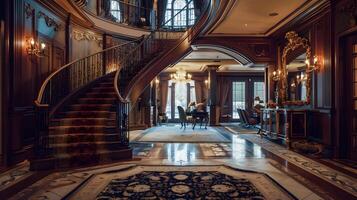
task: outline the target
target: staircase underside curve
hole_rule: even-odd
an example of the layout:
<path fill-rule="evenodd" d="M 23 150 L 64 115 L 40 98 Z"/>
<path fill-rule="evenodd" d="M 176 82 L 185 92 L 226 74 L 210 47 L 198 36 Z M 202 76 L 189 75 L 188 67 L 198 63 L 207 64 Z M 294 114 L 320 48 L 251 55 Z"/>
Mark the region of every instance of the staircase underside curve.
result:
<path fill-rule="evenodd" d="M 192 51 L 191 46 L 199 35 L 204 35 L 203 30 L 209 30 L 208 26 L 213 26 L 215 23 L 212 22 L 219 20 L 222 16 L 227 7 L 232 1 L 228 0 L 226 1 L 214 1 L 213 5 L 217 5 L 217 8 L 211 8 L 210 12 L 208 13 L 199 20 L 194 27 L 194 30 L 188 30 L 185 34 L 175 46 L 163 55 L 155 59 L 147 65 L 131 80 L 126 89 L 125 95 L 129 101 L 133 104 L 137 101 L 142 92 L 156 76 L 166 68 L 171 65 L 176 63 L 183 58 Z"/>

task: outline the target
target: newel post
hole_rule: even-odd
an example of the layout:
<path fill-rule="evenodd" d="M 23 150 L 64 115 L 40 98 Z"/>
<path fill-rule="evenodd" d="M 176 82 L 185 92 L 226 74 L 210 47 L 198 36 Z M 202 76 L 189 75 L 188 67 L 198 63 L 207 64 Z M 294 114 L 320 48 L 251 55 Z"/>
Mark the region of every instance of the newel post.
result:
<path fill-rule="evenodd" d="M 35 113 L 36 127 L 34 145 L 34 157 L 35 158 L 31 159 L 30 166 L 30 170 L 44 170 L 53 169 L 55 166 L 55 162 L 53 158 L 52 160 L 53 153 L 51 149 L 50 150 L 49 129 L 49 105 L 45 104 L 40 104 L 37 102 L 35 102 Z"/>
<path fill-rule="evenodd" d="M 129 103 L 125 102 L 122 102 L 119 100 L 116 105 L 117 106 L 116 111 L 116 119 L 117 129 L 119 136 L 121 144 L 126 146 L 129 145 Z"/>

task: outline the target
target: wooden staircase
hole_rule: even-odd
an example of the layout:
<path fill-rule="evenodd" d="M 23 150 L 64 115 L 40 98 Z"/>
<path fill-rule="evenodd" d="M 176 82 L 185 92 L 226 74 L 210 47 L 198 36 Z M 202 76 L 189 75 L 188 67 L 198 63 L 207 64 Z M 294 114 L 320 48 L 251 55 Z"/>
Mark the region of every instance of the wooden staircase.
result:
<path fill-rule="evenodd" d="M 116 98 L 113 85 L 114 75 L 110 75 L 102 79 L 85 90 L 76 98 L 72 100 L 61 109 L 54 113 L 49 123 L 49 150 L 54 156 L 49 159 L 40 160 L 40 162 L 32 163 L 32 167 L 37 169 L 46 168 L 50 165 L 57 167 L 69 167 L 108 162 L 132 157 L 132 150 L 127 146 L 123 146 L 120 141 L 120 136 L 117 131 L 116 124 L 115 102 Z"/>
<path fill-rule="evenodd" d="M 165 68 L 190 51 L 192 39 L 200 32 L 196 29 L 189 29 L 182 33 L 184 38 L 172 31 L 177 38 L 170 35 L 170 30 L 153 32 L 149 35 L 141 37 L 136 40 L 108 48 L 96 53 L 74 61 L 63 66 L 49 76 L 44 82 L 35 101 L 35 106 L 37 127 L 34 148 L 34 157 L 31 161 L 31 169 L 38 170 L 69 167 L 101 163 L 122 159 L 132 159 L 132 151 L 129 145 L 129 124 L 128 117 L 130 109 L 130 103 L 135 103 L 138 96 L 153 78 Z M 108 65 L 115 66 L 116 71 L 111 74 L 106 74 Z M 204 21 L 202 21 L 199 26 L 204 28 Z"/>

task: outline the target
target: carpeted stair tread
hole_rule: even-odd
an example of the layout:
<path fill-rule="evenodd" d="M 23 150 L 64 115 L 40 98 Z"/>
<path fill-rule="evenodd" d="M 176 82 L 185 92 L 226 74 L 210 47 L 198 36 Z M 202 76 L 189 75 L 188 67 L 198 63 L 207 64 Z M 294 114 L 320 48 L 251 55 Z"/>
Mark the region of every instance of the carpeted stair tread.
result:
<path fill-rule="evenodd" d="M 105 104 L 110 103 L 114 103 L 116 100 L 117 99 L 113 97 L 103 98 L 89 98 L 83 97 L 85 98 L 80 98 L 76 101 L 80 103 L 94 104 L 98 104 L 105 103 Z"/>
<path fill-rule="evenodd" d="M 104 111 L 109 110 L 115 107 L 114 106 L 113 104 L 73 104 L 68 106 L 67 106 L 69 110 L 67 111 Z"/>
<path fill-rule="evenodd" d="M 119 155 L 124 151 L 130 150 L 126 147 L 121 147 L 123 148 L 119 148 L 116 150 L 100 150 L 96 152 L 95 151 L 95 155 L 100 155 L 98 156 L 105 155 Z M 62 153 L 58 154 L 54 157 L 62 159 L 69 158 L 80 158 L 84 156 L 91 156 L 94 154 L 90 152 L 86 153 L 71 153 L 73 154 Z"/>
<path fill-rule="evenodd" d="M 117 98 L 111 97 L 102 97 L 98 98 L 94 97 L 82 97 L 78 99 L 81 100 L 114 100 Z"/>
<path fill-rule="evenodd" d="M 99 114 L 116 114 L 116 113 L 109 110 L 86 110 L 80 111 L 74 110 L 76 111 L 66 111 L 59 114 L 79 114 L 77 115 L 86 114 L 94 114 L 92 115 Z M 95 118 L 94 115 L 93 118 Z"/>
<path fill-rule="evenodd" d="M 70 126 L 81 125 L 103 125 L 111 124 L 115 123 L 115 119 L 107 118 L 59 118 L 55 119 L 51 119 L 50 123 L 52 127 L 53 126 L 57 126 L 64 125 Z"/>
<path fill-rule="evenodd" d="M 98 105 L 88 104 L 72 104 L 68 106 L 71 107 L 79 107 L 83 106 L 86 107 L 84 106 L 93 107 L 111 107 L 114 105 L 110 104 L 102 104 Z"/>
<path fill-rule="evenodd" d="M 63 153 L 72 153 L 70 154 L 77 153 L 87 153 L 91 152 L 96 153 L 97 151 L 104 150 L 115 150 L 123 148 L 121 143 L 120 142 L 120 141 L 113 142 L 103 141 L 96 141 L 90 142 L 86 141 L 88 142 L 65 143 L 58 143 L 50 145 L 49 149 L 51 149 L 58 154 Z"/>
<path fill-rule="evenodd" d="M 76 133 L 88 133 L 95 132 L 112 133 L 116 131 L 116 126 L 106 126 L 108 125 L 100 126 L 96 126 L 82 125 L 80 126 L 55 126 L 49 127 L 50 134 L 57 134 Z"/>
<path fill-rule="evenodd" d="M 104 85 L 96 85 L 98 86 L 94 86 L 91 90 L 100 89 L 113 89 L 114 91 L 114 86 L 113 85 L 109 86 L 108 84 L 108 86 Z"/>
<path fill-rule="evenodd" d="M 90 132 L 84 132 L 86 133 L 81 132 L 77 132 L 63 133 L 53 134 L 48 137 L 54 137 L 68 135 L 106 135 L 115 134 L 115 132 L 107 132 L 97 131 L 94 131 Z"/>
<path fill-rule="evenodd" d="M 91 91 L 104 92 L 110 92 L 114 91 L 114 88 L 107 88 L 103 87 L 105 88 L 99 87 L 95 88 L 92 88 Z"/>
<path fill-rule="evenodd" d="M 117 160 L 132 157 L 132 151 L 128 144 L 123 144 L 117 129 L 116 120 L 116 109 L 117 98 L 114 86 L 114 75 L 100 80 L 90 88 L 69 101 L 66 105 L 53 115 L 50 120 L 49 131 L 49 147 L 55 157 L 41 160 L 34 164 L 35 168 L 44 168 L 49 162 L 58 167 L 76 166 L 98 162 Z"/>
<path fill-rule="evenodd" d="M 95 146 L 105 145 L 120 144 L 120 141 L 113 141 L 115 142 L 107 141 L 101 141 L 96 142 L 86 142 L 70 143 L 64 143 L 54 144 L 50 144 L 50 148 L 65 147 L 71 146 L 88 145 L 97 145 Z"/>
<path fill-rule="evenodd" d="M 65 129 L 76 128 L 103 128 L 103 129 L 116 128 L 116 126 L 112 126 L 100 125 L 88 125 L 84 126 L 78 125 L 79 126 L 74 125 L 70 125 L 68 126 L 53 126 L 49 127 L 49 131 L 50 130 Z"/>
<path fill-rule="evenodd" d="M 51 119 L 51 121 L 65 121 L 80 120 L 109 120 L 111 121 L 115 119 L 101 118 L 58 118 L 56 119 Z"/>
<path fill-rule="evenodd" d="M 119 138 L 119 135 L 116 133 L 107 133 L 109 134 L 101 133 L 76 133 L 72 133 L 68 134 L 63 134 L 53 135 L 49 136 L 50 140 L 54 142 L 59 144 L 62 143 L 84 142 L 88 142 L 99 141 L 97 142 L 104 141 L 109 141 L 114 138 Z"/>
<path fill-rule="evenodd" d="M 114 81 L 112 82 L 102 82 L 97 84 L 97 85 L 102 86 L 114 86 Z"/>
<path fill-rule="evenodd" d="M 89 92 L 84 95 L 94 95 L 101 94 L 104 95 L 102 94 L 111 95 L 116 95 L 116 93 L 114 92 L 108 92 L 104 93 L 100 92 Z"/>

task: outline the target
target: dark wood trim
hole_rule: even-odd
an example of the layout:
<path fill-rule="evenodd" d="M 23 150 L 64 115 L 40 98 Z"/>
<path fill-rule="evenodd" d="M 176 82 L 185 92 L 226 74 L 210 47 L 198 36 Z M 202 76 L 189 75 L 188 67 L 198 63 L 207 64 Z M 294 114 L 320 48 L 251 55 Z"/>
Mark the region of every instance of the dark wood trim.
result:
<path fill-rule="evenodd" d="M 72 15 L 70 14 L 69 13 L 66 20 L 65 35 L 65 43 L 66 49 L 65 47 L 66 59 L 66 63 L 69 63 L 72 59 L 72 40 L 71 36 L 72 30 Z"/>
<path fill-rule="evenodd" d="M 215 36 L 213 37 L 209 37 L 199 38 L 193 42 L 193 45 L 201 45 L 208 46 L 219 47 L 223 48 L 240 55 L 246 58 L 255 64 L 262 64 L 275 63 L 274 57 L 275 53 L 274 46 L 273 47 L 274 42 L 272 38 L 268 37 L 249 37 L 239 36 L 235 37 L 229 36 Z"/>
<path fill-rule="evenodd" d="M 5 15 L 7 8 L 8 3 L 6 0 L 6 5 L 1 7 L 0 12 L 0 168 L 5 167 L 6 163 L 5 161 L 7 151 L 6 150 L 6 141 L 4 125 L 6 123 L 5 118 L 8 117 L 4 114 L 7 113 L 4 111 L 5 107 L 4 108 L 5 102 L 5 94 L 4 96 L 5 88 L 5 65 L 6 61 L 7 63 L 5 48 L 5 41 L 6 43 L 5 36 Z"/>

